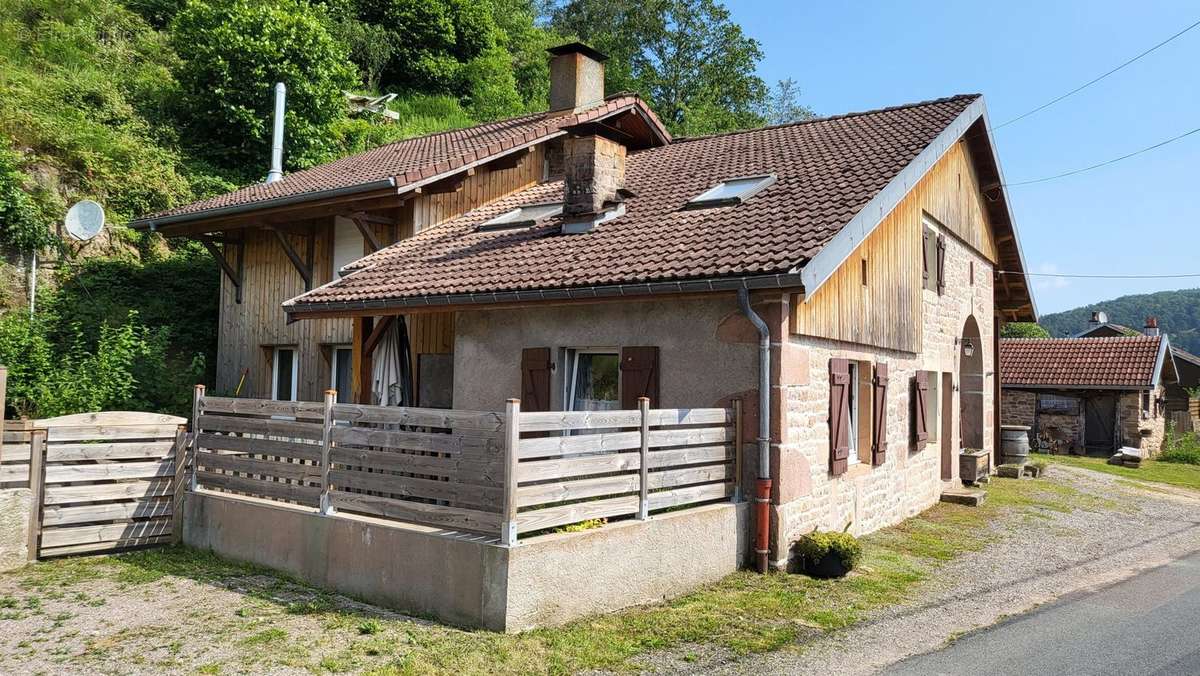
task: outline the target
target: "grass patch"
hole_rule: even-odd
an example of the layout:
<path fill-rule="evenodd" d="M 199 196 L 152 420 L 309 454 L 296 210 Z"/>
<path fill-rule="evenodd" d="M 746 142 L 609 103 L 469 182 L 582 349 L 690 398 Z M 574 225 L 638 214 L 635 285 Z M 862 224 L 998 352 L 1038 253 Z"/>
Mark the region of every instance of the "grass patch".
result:
<path fill-rule="evenodd" d="M 1195 465 L 1167 462 L 1151 459 L 1143 460 L 1139 468 L 1132 468 L 1107 464 L 1105 458 L 1054 455 L 1048 458 L 1051 463 L 1088 469 L 1129 479 L 1171 485 L 1200 491 L 1200 466 Z"/>
<path fill-rule="evenodd" d="M 235 644 L 240 651 L 219 664 L 210 657 L 190 668 L 210 673 L 246 671 L 284 665 L 317 672 L 361 671 L 377 674 L 562 674 L 593 670 L 638 670 L 637 658 L 653 650 L 676 650 L 690 656 L 693 645 L 710 645 L 741 655 L 795 646 L 817 634 L 852 626 L 882 608 L 906 601 L 945 562 L 987 546 L 1024 520 L 1104 504 L 1094 497 L 1047 479 L 997 480 L 989 486 L 987 499 L 979 508 L 942 503 L 898 525 L 861 538 L 862 564 L 844 579 L 822 580 L 782 573 L 759 575 L 744 570 L 670 601 L 587 618 L 562 626 L 509 635 L 459 629 L 393 615 L 302 584 L 283 575 L 186 548 L 172 547 L 108 557 L 56 561 L 35 566 L 22 579 L 34 587 L 58 580 L 68 586 L 99 577 L 115 581 L 121 589 L 171 577 L 182 577 L 240 591 L 246 600 L 223 612 L 228 621 L 198 620 L 190 623 L 205 644 Z M 110 646 L 96 641 L 91 648 L 99 653 Z M 88 588 L 88 602 L 102 593 Z"/>

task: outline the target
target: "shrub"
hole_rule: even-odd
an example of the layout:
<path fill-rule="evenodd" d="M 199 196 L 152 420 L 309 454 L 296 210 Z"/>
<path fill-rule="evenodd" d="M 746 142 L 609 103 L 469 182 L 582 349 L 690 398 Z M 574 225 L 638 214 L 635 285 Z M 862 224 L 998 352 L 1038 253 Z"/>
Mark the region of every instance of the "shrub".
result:
<path fill-rule="evenodd" d="M 1195 432 L 1183 434 L 1169 433 L 1164 442 L 1164 449 L 1157 459 L 1164 462 L 1196 465 L 1200 465 L 1200 439 Z"/>
<path fill-rule="evenodd" d="M 847 569 L 854 569 L 862 558 L 862 547 L 858 540 L 852 534 L 841 532 L 813 532 L 800 539 L 796 545 L 796 552 L 800 557 L 815 562 L 823 558 L 829 553 L 835 553 Z"/>

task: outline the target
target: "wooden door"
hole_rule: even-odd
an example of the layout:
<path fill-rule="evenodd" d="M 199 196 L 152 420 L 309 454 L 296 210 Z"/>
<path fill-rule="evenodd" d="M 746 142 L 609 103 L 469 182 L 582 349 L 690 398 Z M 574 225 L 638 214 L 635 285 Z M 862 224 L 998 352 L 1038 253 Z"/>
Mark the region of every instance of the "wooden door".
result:
<path fill-rule="evenodd" d="M 1095 395 L 1083 398 L 1085 415 L 1084 422 L 1084 444 L 1086 452 L 1090 454 L 1112 454 L 1116 449 L 1116 410 L 1117 398 L 1112 395 Z"/>

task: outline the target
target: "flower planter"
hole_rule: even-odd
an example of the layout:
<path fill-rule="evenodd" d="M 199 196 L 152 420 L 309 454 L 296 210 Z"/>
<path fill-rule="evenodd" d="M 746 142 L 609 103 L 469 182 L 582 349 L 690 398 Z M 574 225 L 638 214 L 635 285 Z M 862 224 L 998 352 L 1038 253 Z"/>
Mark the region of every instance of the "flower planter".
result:
<path fill-rule="evenodd" d="M 845 565 L 840 555 L 835 552 L 830 552 L 816 560 L 806 557 L 801 560 L 801 571 L 811 577 L 826 579 L 839 578 L 845 576 L 852 569 Z"/>

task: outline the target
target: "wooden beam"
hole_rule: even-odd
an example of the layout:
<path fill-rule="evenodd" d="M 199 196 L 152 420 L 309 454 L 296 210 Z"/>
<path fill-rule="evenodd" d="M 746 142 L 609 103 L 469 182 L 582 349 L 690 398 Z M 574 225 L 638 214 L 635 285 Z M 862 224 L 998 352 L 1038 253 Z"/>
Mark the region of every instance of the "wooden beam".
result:
<path fill-rule="evenodd" d="M 417 189 L 398 193 L 394 187 L 379 191 L 281 207 L 269 208 L 228 216 L 160 226 L 157 230 L 166 237 L 187 236 L 229 230 L 262 227 L 264 223 L 273 224 L 313 218 L 321 218 L 356 211 L 396 208 L 421 192 Z"/>
<path fill-rule="evenodd" d="M 444 194 L 460 191 L 467 178 L 475 175 L 476 171 L 473 167 L 455 174 L 446 178 L 424 186 L 424 190 L 426 194 Z"/>
<path fill-rule="evenodd" d="M 368 223 L 392 226 L 397 224 L 397 220 L 393 218 L 368 213 L 364 211 L 358 211 L 350 214 L 346 217 L 353 218 L 358 218 L 364 222 Z"/>
<path fill-rule="evenodd" d="M 372 253 L 380 250 L 382 246 L 375 234 L 373 228 L 361 218 L 362 214 L 355 214 L 350 217 L 352 221 L 356 226 L 371 249 Z"/>
<path fill-rule="evenodd" d="M 212 238 L 204 235 L 197 238 L 218 263 L 235 288 L 235 300 L 239 305 L 242 301 L 242 275 L 244 252 L 244 244 L 239 241 L 235 244 L 238 249 L 238 269 L 234 268 L 228 261 L 222 250 L 218 249 Z M 231 240 L 222 240 L 225 242 L 223 246 L 227 248 L 231 245 Z"/>
<path fill-rule="evenodd" d="M 535 146 L 531 146 L 525 149 L 516 151 L 502 156 L 484 165 L 490 170 L 503 170 L 515 168 L 519 166 L 529 157 L 535 152 Z"/>
<path fill-rule="evenodd" d="M 287 236 L 277 229 L 272 228 L 272 230 L 288 258 L 301 276 L 305 283 L 305 291 L 310 290 L 312 285 L 312 267 L 302 260 L 291 243 Z"/>
<path fill-rule="evenodd" d="M 355 317 L 353 321 L 352 356 L 353 367 L 352 374 L 352 383 L 353 399 L 355 403 L 364 404 L 371 404 L 372 362 L 370 354 L 364 351 L 366 339 L 373 331 L 374 317 Z"/>
<path fill-rule="evenodd" d="M 376 324 L 364 343 L 364 354 L 368 356 L 372 355 L 375 349 L 383 338 L 386 332 L 395 321 L 395 316 L 390 316 L 385 317 Z"/>

